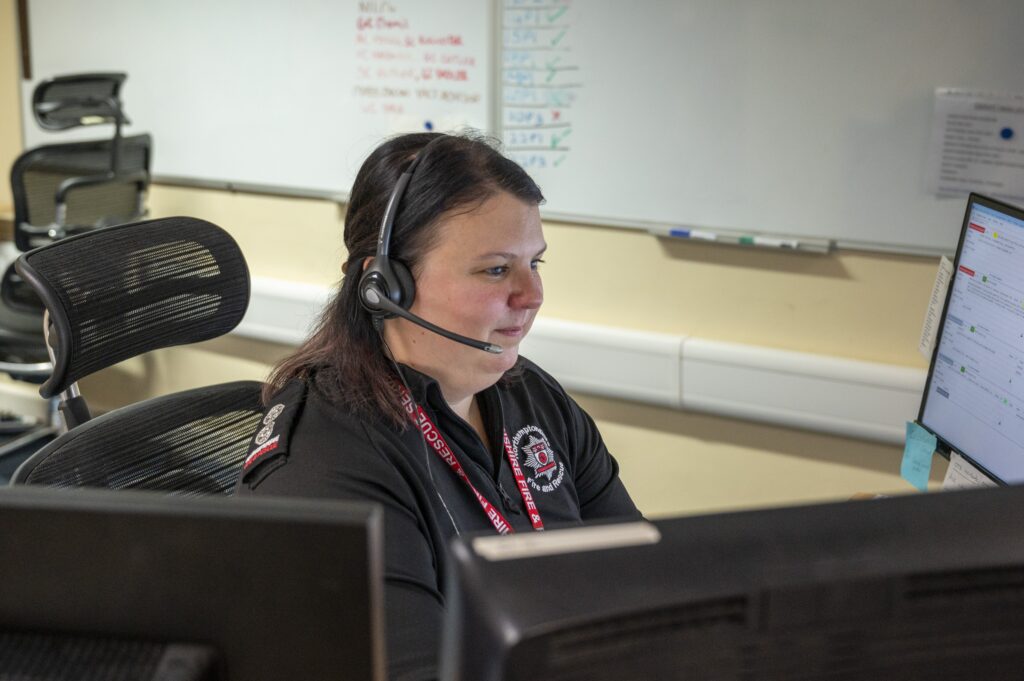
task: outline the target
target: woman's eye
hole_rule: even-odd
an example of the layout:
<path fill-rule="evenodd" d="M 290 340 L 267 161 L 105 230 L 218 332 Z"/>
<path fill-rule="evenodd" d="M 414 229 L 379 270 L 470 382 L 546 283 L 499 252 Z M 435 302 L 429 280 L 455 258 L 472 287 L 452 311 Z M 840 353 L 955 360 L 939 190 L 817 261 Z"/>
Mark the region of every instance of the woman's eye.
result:
<path fill-rule="evenodd" d="M 539 267 L 539 265 L 545 262 L 543 259 L 536 259 L 531 262 L 531 268 L 536 271 Z"/>
<path fill-rule="evenodd" d="M 496 277 L 504 275 L 509 270 L 509 266 L 504 265 L 484 269 L 484 273 L 488 275 Z"/>

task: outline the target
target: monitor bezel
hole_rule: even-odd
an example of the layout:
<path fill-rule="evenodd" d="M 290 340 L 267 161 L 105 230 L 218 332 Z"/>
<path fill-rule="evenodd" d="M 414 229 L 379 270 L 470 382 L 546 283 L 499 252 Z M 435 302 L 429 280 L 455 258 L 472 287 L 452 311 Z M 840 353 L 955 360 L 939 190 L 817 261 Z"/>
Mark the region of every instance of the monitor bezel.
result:
<path fill-rule="evenodd" d="M 309 654 L 300 668 L 319 669 L 351 661 L 342 651 L 347 647 L 370 666 L 366 679 L 386 679 L 383 601 L 383 515 L 379 506 L 367 502 L 264 497 L 254 498 L 175 496 L 154 492 L 33 486 L 0 487 L 0 527 L 8 528 L 0 543 L 11 560 L 0 581 L 0 627 L 6 631 L 212 645 L 224 642 L 220 670 L 226 680 L 272 678 L 283 669 L 278 661 L 292 659 L 285 648 L 297 638 L 290 631 L 280 636 L 297 617 L 309 617 Z M 360 620 L 350 624 L 367 633 L 342 646 L 324 647 L 324 641 L 344 632 L 357 612 Z M 340 597 L 336 606 L 322 596 L 328 594 L 365 594 L 366 605 Z M 315 615 L 299 608 L 300 599 L 322 594 Z M 217 624 L 204 620 L 201 613 L 232 611 Z M 160 578 L 164 564 L 179 577 L 174 580 Z M 83 551 L 83 538 L 107 540 Z M 193 591 L 213 593 L 212 602 L 193 597 Z M 163 607 L 156 618 L 149 604 L 159 599 Z M 310 546 L 309 553 L 297 556 L 291 552 L 296 547 Z M 205 586 L 182 576 L 202 574 Z M 203 522 L 212 526 L 207 537 L 199 537 Z M 345 568 L 338 560 L 359 560 Z M 198 637 L 180 635 L 185 627 Z M 110 594 L 119 605 L 101 599 Z M 223 547 L 238 536 L 236 547 Z M 161 567 L 147 572 L 159 559 Z"/>
<path fill-rule="evenodd" d="M 925 384 L 917 416 L 916 423 L 936 438 L 936 451 L 948 461 L 952 452 L 956 452 L 973 466 L 998 485 L 1008 485 L 1005 481 L 987 468 L 973 456 L 956 448 L 941 435 L 924 422 L 924 413 L 931 390 L 940 342 L 945 326 L 948 311 L 965 240 L 974 206 L 978 205 L 1005 213 L 1013 217 L 1024 220 L 1024 210 L 1015 206 L 987 196 L 972 192 L 968 198 L 952 268 L 952 273 L 946 292 L 940 320 L 935 337 Z"/>
<path fill-rule="evenodd" d="M 774 621 L 771 629 L 833 622 L 844 626 L 863 617 L 878 617 L 880 622 L 901 617 L 900 591 L 913 591 L 914 577 L 946 585 L 933 593 L 956 592 L 967 598 L 987 598 L 999 608 L 1006 608 L 985 576 L 1008 568 L 1014 585 L 1024 564 L 1024 543 L 1005 540 L 1005 515 L 1024 500 L 1023 486 L 1007 486 L 936 494 L 912 494 L 867 501 L 844 501 L 649 520 L 659 540 L 580 545 L 569 538 L 592 528 L 559 528 L 544 533 L 547 546 L 538 546 L 531 535 L 462 535 L 451 542 L 452 569 L 449 573 L 440 678 L 445 681 L 540 678 L 544 675 L 518 666 L 527 654 L 544 664 L 544 642 L 559 633 L 609 623 L 650 621 L 652 628 L 670 620 L 651 615 L 677 609 L 746 599 L 753 632 Z M 637 667 L 632 675 L 607 678 L 654 678 L 635 646 L 628 653 Z M 841 594 L 866 587 L 870 601 L 827 597 L 834 585 Z M 526 550 L 483 551 L 481 544 L 521 542 Z M 796 598 L 780 612 L 772 603 L 777 596 Z M 810 618 L 790 621 L 786 612 L 801 613 Z M 764 603 L 776 611 L 769 620 Z M 562 551 L 544 550 L 558 544 Z"/>

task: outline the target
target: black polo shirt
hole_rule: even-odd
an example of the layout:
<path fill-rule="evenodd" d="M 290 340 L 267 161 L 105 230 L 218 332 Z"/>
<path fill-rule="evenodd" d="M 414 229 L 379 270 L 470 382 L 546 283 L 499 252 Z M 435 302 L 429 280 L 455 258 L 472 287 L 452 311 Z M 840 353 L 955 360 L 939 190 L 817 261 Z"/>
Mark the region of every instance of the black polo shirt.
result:
<path fill-rule="evenodd" d="M 386 421 L 357 418 L 325 399 L 315 385 L 294 380 L 272 399 L 261 428 L 254 438 L 237 493 L 367 500 L 383 505 L 385 521 L 385 592 L 388 662 L 391 679 L 434 679 L 436 672 L 447 565 L 446 542 L 458 533 L 496 531 L 474 495 L 427 443 L 411 422 L 402 432 Z M 552 377 L 522 357 L 513 373 L 477 395 L 491 448 L 487 449 L 472 427 L 449 409 L 435 380 L 407 367 L 402 367 L 413 397 L 436 425 L 478 491 L 498 508 L 517 532 L 533 530 L 502 442 L 506 431 L 546 528 L 578 524 L 591 519 L 637 519 L 641 516 L 619 479 L 617 463 L 608 452 L 593 421 Z"/>

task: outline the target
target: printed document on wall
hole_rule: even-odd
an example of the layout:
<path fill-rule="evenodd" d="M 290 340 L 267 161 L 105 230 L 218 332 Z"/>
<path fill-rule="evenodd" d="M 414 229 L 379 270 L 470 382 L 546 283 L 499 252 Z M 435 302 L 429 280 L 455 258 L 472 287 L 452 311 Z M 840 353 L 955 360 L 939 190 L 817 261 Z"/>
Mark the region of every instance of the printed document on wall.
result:
<path fill-rule="evenodd" d="M 1024 95 L 1001 95 L 972 92 L 960 89 L 938 88 L 936 92 L 927 173 L 927 188 L 930 193 L 941 195 L 957 195 L 974 191 L 985 195 L 1024 200 Z"/>

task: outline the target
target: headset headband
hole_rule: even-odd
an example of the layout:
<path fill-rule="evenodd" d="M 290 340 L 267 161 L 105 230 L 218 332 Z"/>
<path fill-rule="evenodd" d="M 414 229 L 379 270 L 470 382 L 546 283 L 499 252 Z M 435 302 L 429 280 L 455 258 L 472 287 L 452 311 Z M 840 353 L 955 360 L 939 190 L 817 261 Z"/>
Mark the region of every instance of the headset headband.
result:
<path fill-rule="evenodd" d="M 429 148 L 440 140 L 448 136 L 441 134 L 431 140 L 419 150 L 406 170 L 402 173 L 397 182 L 388 201 L 382 221 L 377 243 L 376 258 L 385 259 L 389 258 L 390 244 L 394 221 L 396 217 L 401 200 L 412 177 L 417 167 Z"/>

